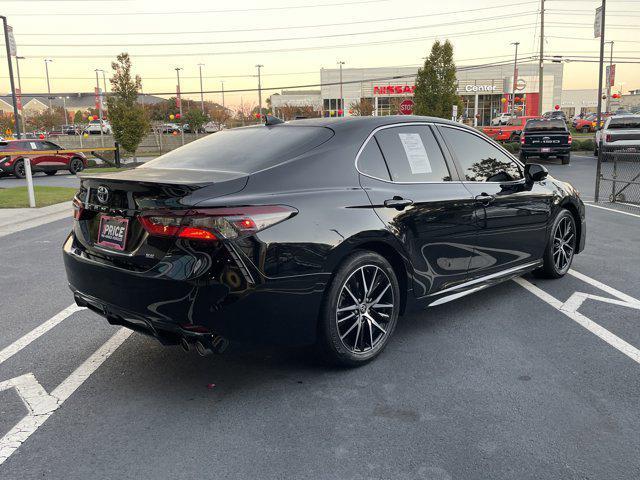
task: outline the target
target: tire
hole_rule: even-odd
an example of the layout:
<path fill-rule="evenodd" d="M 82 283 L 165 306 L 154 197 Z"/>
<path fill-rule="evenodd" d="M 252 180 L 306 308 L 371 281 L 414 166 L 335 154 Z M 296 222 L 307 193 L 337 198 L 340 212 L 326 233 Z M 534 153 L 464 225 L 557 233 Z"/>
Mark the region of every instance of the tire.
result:
<path fill-rule="evenodd" d="M 14 163 L 14 167 L 13 172 L 14 176 L 21 179 L 26 177 L 26 173 L 24 161 L 23 159 L 19 159 Z"/>
<path fill-rule="evenodd" d="M 336 271 L 327 290 L 320 313 L 318 346 L 324 359 L 333 364 L 344 366 L 353 367 L 365 364 L 380 354 L 390 340 L 396 326 L 400 309 L 400 292 L 398 280 L 393 269 L 387 260 L 377 253 L 366 251 L 358 251 L 347 257 Z"/>
<path fill-rule="evenodd" d="M 570 164 L 570 153 L 567 154 L 562 156 L 561 157 L 561 161 L 562 165 L 566 165 Z"/>
<path fill-rule="evenodd" d="M 50 170 L 43 172 L 48 176 L 52 176 L 56 175 L 57 171 L 58 170 Z"/>
<path fill-rule="evenodd" d="M 556 217 L 552 225 L 543 257 L 543 266 L 535 271 L 536 276 L 543 278 L 557 279 L 562 277 L 569 271 L 574 256 L 577 243 L 577 231 L 575 219 L 571 213 L 566 209 L 562 209 Z"/>
<path fill-rule="evenodd" d="M 589 133 L 590 129 L 587 125 L 580 130 L 584 133 Z"/>
<path fill-rule="evenodd" d="M 598 151 L 598 147 L 595 147 L 594 152 L 594 156 L 597 157 L 599 152 Z"/>
<path fill-rule="evenodd" d="M 69 166 L 69 172 L 73 175 L 74 175 L 80 172 L 84 169 L 84 164 L 82 160 L 79 158 L 75 157 L 71 159 Z"/>

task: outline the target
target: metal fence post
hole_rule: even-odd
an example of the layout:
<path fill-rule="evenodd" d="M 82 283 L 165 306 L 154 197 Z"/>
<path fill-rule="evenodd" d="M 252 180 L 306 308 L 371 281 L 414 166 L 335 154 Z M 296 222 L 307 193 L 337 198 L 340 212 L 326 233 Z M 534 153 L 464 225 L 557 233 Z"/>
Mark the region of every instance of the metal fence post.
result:
<path fill-rule="evenodd" d="M 120 153 L 119 143 L 117 142 L 115 142 L 115 149 L 114 154 L 116 167 L 119 168 L 120 168 L 121 164 Z"/>
<path fill-rule="evenodd" d="M 36 204 L 32 176 L 32 172 L 31 168 L 30 159 L 29 157 L 25 157 L 23 161 L 24 161 L 25 173 L 27 184 L 28 195 L 30 208 L 35 208 Z"/>
<path fill-rule="evenodd" d="M 614 203 L 617 201 L 616 187 L 617 171 L 617 155 L 613 154 L 613 172 L 612 179 L 613 177 L 612 186 L 612 193 L 610 201 Z"/>
<path fill-rule="evenodd" d="M 599 200 L 599 195 L 601 176 L 601 168 L 603 143 L 601 139 L 598 144 L 597 168 L 596 172 L 596 176 L 595 191 L 594 197 L 596 204 Z"/>

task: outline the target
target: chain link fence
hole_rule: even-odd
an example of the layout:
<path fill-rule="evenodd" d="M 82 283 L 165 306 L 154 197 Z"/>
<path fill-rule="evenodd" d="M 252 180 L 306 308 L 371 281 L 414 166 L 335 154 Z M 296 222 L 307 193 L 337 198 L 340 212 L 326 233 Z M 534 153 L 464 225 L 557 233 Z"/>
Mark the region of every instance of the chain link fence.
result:
<path fill-rule="evenodd" d="M 636 146 L 613 147 L 600 144 L 598 151 L 598 160 L 595 198 L 595 202 L 613 204 L 640 213 L 640 143 Z"/>

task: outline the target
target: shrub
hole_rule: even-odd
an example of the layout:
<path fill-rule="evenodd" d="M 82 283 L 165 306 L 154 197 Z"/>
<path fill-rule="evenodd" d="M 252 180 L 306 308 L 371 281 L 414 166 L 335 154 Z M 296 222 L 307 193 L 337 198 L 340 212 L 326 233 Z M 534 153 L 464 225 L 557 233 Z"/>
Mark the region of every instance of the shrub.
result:
<path fill-rule="evenodd" d="M 511 153 L 518 153 L 520 150 L 520 143 L 518 142 L 510 142 L 508 143 L 504 143 L 503 146 L 505 149 Z"/>

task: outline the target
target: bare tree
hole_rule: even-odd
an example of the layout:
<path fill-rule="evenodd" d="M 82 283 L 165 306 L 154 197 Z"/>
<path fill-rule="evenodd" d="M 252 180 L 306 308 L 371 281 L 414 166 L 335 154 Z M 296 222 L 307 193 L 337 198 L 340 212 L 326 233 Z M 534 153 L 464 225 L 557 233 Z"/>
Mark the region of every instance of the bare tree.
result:
<path fill-rule="evenodd" d="M 359 101 L 351 103 L 349 107 L 350 114 L 354 116 L 370 116 L 373 114 L 374 106 L 372 101 L 368 99 L 361 98 Z"/>
<path fill-rule="evenodd" d="M 291 120 L 297 118 L 297 117 L 314 118 L 319 116 L 319 112 L 315 111 L 312 105 L 301 106 L 287 104 L 277 107 L 278 116 L 284 120 Z"/>

